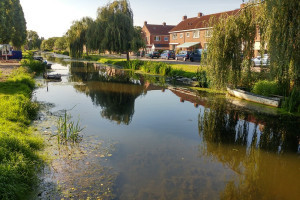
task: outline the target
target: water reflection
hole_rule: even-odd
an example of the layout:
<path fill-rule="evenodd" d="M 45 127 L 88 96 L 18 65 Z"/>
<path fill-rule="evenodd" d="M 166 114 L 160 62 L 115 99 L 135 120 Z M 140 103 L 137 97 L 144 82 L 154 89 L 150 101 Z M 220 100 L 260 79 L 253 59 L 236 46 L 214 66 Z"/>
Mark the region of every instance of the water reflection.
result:
<path fill-rule="evenodd" d="M 134 110 L 135 100 L 140 96 L 146 94 L 148 90 L 161 90 L 162 86 L 154 86 L 147 80 L 143 76 L 139 76 L 133 73 L 129 73 L 123 70 L 94 63 L 72 62 L 70 70 L 71 75 L 69 80 L 72 82 L 81 82 L 85 84 L 75 85 L 75 89 L 90 96 L 95 105 L 102 107 L 101 116 L 112 121 L 122 124 L 129 125 L 134 114 Z"/>
<path fill-rule="evenodd" d="M 220 195 L 220 199 L 296 199 L 300 196 L 299 186 L 300 182 L 299 178 L 300 162 L 295 155 L 289 154 L 297 152 L 299 132 L 299 123 L 297 123 L 297 119 L 289 116 L 269 116 L 245 112 L 237 109 L 227 102 L 227 100 L 222 98 L 209 101 L 207 108 L 203 108 L 199 116 L 199 134 L 204 143 L 199 149 L 201 155 L 223 163 L 226 166 L 235 171 L 238 176 L 238 179 L 229 180 L 224 191 Z M 277 152 L 275 154 L 267 152 Z"/>

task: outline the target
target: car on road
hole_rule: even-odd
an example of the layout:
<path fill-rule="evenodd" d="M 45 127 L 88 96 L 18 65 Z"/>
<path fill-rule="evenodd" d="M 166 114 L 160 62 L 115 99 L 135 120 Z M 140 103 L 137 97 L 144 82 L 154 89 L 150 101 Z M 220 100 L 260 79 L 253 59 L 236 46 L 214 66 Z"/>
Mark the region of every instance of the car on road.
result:
<path fill-rule="evenodd" d="M 159 58 L 160 56 L 159 52 L 155 51 L 153 52 L 149 52 L 151 53 L 146 54 L 146 57 L 151 58 L 153 59 L 154 57 Z"/>
<path fill-rule="evenodd" d="M 167 50 L 163 51 L 161 55 L 161 59 L 167 59 L 167 60 L 171 58 L 175 59 L 175 52 L 170 50 Z"/>
<path fill-rule="evenodd" d="M 185 61 L 189 59 L 190 55 L 191 52 L 189 51 L 180 51 L 177 55 L 176 53 L 175 59 L 178 60 L 184 60 Z"/>
<path fill-rule="evenodd" d="M 192 51 L 190 54 L 189 58 L 191 62 L 200 62 L 201 60 L 201 54 L 203 50 L 202 49 L 199 49 Z"/>
<path fill-rule="evenodd" d="M 266 54 L 265 53 L 263 57 L 259 56 L 256 56 L 258 57 L 252 59 L 252 65 L 255 66 L 268 66 L 270 64 L 270 60 L 268 55 Z"/>

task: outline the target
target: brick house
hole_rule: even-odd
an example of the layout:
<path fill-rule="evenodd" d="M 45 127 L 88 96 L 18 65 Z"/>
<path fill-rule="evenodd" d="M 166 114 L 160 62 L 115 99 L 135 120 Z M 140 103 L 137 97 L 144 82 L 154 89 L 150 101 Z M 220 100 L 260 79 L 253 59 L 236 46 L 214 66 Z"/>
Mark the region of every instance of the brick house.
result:
<path fill-rule="evenodd" d="M 209 25 L 210 20 L 213 18 L 217 19 L 225 15 L 236 15 L 241 9 L 237 9 L 235 10 L 219 13 L 208 15 L 203 15 L 203 13 L 198 13 L 198 17 L 187 18 L 187 16 L 183 16 L 182 21 L 175 27 L 170 31 L 170 49 L 173 50 L 180 49 L 184 50 L 201 49 L 206 49 L 208 45 L 209 40 L 212 35 L 212 29 Z"/>
<path fill-rule="evenodd" d="M 223 16 L 234 16 L 238 14 L 240 10 L 244 8 L 245 4 L 241 4 L 240 8 L 234 10 L 218 13 L 207 15 L 203 15 L 203 13 L 198 13 L 198 17 L 187 18 L 187 16 L 183 16 L 182 21 L 175 27 L 170 31 L 170 50 L 184 50 L 203 49 L 207 49 L 209 41 L 212 35 L 212 25 L 208 25 L 211 19 L 217 19 Z M 259 31 L 257 31 L 255 40 L 254 53 L 256 57 L 259 53 L 260 47 L 260 40 Z"/>
<path fill-rule="evenodd" d="M 168 50 L 169 48 L 170 36 L 169 32 L 176 26 L 172 25 L 166 25 L 165 21 L 162 25 L 148 24 L 146 20 L 142 29 L 143 34 L 145 38 L 146 46 L 146 53 L 153 51 L 162 50 Z"/>

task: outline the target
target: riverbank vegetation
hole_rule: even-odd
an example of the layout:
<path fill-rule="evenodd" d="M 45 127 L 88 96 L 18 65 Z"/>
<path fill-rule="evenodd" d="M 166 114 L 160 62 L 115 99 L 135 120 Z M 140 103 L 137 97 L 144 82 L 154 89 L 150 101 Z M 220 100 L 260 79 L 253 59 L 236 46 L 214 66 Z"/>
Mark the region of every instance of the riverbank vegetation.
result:
<path fill-rule="evenodd" d="M 33 134 L 31 129 L 29 126 L 32 120 L 36 117 L 38 109 L 38 104 L 31 101 L 31 94 L 35 86 L 35 82 L 32 76 L 27 70 L 28 69 L 22 67 L 15 70 L 4 82 L 0 82 L 0 199 L 23 199 L 28 192 L 32 190 L 32 186 L 36 183 L 36 171 L 42 164 L 42 157 L 37 152 L 43 148 L 43 140 L 38 136 Z"/>
<path fill-rule="evenodd" d="M 237 16 L 232 17 L 224 16 L 216 22 L 209 22 L 214 24 L 212 37 L 210 41 L 207 53 L 207 64 L 208 78 L 213 88 L 223 89 L 228 86 L 244 88 L 249 91 L 253 88 L 253 92 L 264 94 L 268 90 L 267 95 L 283 95 L 285 100 L 283 104 L 285 109 L 290 112 L 300 111 L 300 100 L 299 95 L 292 95 L 300 93 L 300 61 L 299 57 L 300 49 L 299 26 L 299 1 L 295 0 L 267 0 L 263 1 L 258 1 L 246 4 Z M 259 73 L 252 70 L 251 61 L 254 55 L 254 45 L 256 33 L 260 33 L 261 45 L 260 55 L 268 53 L 270 57 L 270 65 L 267 72 L 259 72 L 264 75 L 257 79 Z M 265 44 L 268 44 L 267 49 Z"/>

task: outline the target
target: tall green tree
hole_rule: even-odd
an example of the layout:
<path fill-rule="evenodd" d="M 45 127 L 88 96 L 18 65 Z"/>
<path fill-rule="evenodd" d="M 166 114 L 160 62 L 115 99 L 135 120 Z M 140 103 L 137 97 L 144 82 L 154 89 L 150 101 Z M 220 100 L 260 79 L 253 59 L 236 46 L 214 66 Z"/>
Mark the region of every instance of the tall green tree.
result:
<path fill-rule="evenodd" d="M 12 37 L 11 41 L 14 46 L 18 48 L 19 48 L 26 43 L 27 33 L 26 25 L 26 21 L 24 15 L 22 7 L 19 0 L 11 0 L 12 4 L 12 11 L 11 13 L 13 17 L 13 26 Z"/>
<path fill-rule="evenodd" d="M 59 37 L 53 37 L 46 40 L 43 40 L 41 46 L 41 48 L 42 50 L 53 51 L 55 42 L 58 38 Z"/>
<path fill-rule="evenodd" d="M 62 36 L 64 37 L 60 37 L 55 41 L 54 45 L 54 49 L 63 51 L 66 50 L 67 50 L 68 46 L 68 44 L 66 36 Z"/>
<path fill-rule="evenodd" d="M 13 6 L 11 1 L 9 0 L 1 0 L 0 3 L 0 43 L 4 44 L 8 44 L 11 41 L 12 37 L 13 25 L 12 8 Z"/>
<path fill-rule="evenodd" d="M 36 31 L 29 30 L 28 32 L 27 30 L 27 43 L 26 41 L 29 50 L 36 49 L 40 49 L 42 41 L 42 39 L 41 39 Z"/>
<path fill-rule="evenodd" d="M 271 73 L 273 77 L 277 80 L 282 87 L 282 91 L 285 95 L 289 95 L 290 89 L 294 87 L 300 88 L 300 18 L 300 0 L 266 0 L 262 2 L 263 14 L 261 18 L 261 27 L 262 39 L 264 39 L 267 45 L 268 52 L 270 55 L 271 69 Z"/>
<path fill-rule="evenodd" d="M 210 76 L 213 85 L 217 88 L 223 88 L 229 85 L 237 86 L 243 83 L 249 86 L 251 83 L 251 60 L 254 54 L 254 45 L 256 33 L 256 24 L 253 7 L 249 4 L 235 16 L 230 16 L 224 15 L 219 19 L 214 19 L 209 23 L 214 23 L 213 30 L 213 35 L 210 41 L 207 54 L 207 61 L 209 66 Z"/>
<path fill-rule="evenodd" d="M 70 55 L 77 58 L 82 57 L 84 46 L 87 47 L 87 39 L 86 35 L 88 27 L 93 23 L 93 20 L 92 19 L 88 17 L 84 17 L 79 21 L 74 21 L 72 25 L 68 31 L 67 32 L 67 37 L 69 44 L 70 51 Z M 88 50 L 87 48 L 87 52 L 88 54 Z"/>
<path fill-rule="evenodd" d="M 102 48 L 111 52 L 121 53 L 126 52 L 127 54 L 127 60 L 129 60 L 129 52 L 131 49 L 131 42 L 133 38 L 134 33 L 133 18 L 133 13 L 129 4 L 128 0 L 116 0 L 104 7 L 98 10 L 98 19 L 101 21 L 105 31 L 104 32 L 102 43 Z"/>
<path fill-rule="evenodd" d="M 140 26 L 136 26 L 134 27 L 133 38 L 131 42 L 131 49 L 133 52 L 137 52 L 138 51 L 142 48 L 145 48 L 146 44 L 145 45 L 145 41 L 142 34 L 142 28 Z"/>

